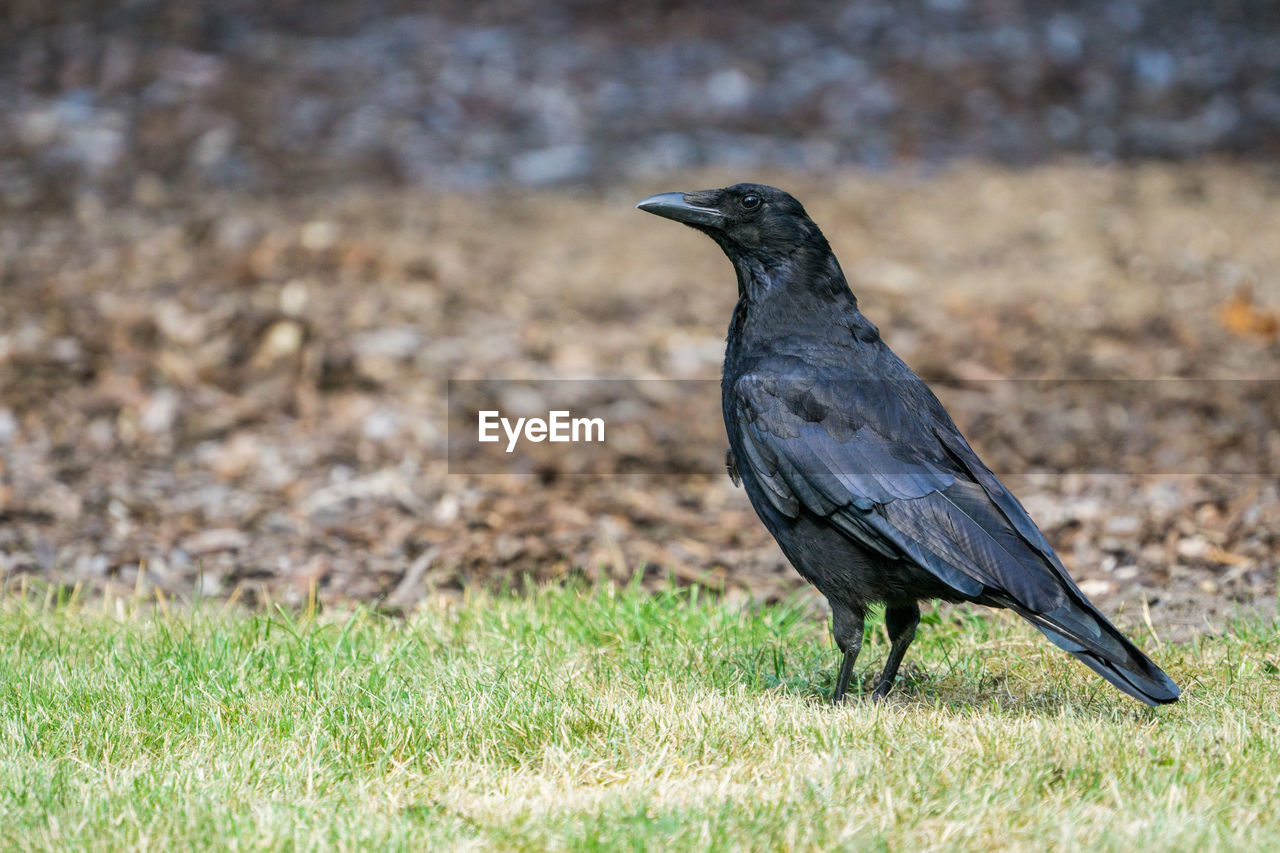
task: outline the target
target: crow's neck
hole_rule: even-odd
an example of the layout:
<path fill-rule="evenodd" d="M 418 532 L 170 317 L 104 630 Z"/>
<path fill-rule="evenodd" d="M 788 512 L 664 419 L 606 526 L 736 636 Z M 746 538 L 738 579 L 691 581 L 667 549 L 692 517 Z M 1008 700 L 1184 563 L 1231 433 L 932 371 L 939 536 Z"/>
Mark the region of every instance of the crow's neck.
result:
<path fill-rule="evenodd" d="M 819 245 L 807 245 L 785 255 L 745 254 L 731 258 L 737 274 L 739 296 L 730 330 L 730 338 L 749 332 L 750 327 L 767 318 L 767 327 L 786 333 L 794 322 L 808 328 L 819 328 L 836 315 L 857 310 L 857 302 L 834 255 L 824 241 Z"/>

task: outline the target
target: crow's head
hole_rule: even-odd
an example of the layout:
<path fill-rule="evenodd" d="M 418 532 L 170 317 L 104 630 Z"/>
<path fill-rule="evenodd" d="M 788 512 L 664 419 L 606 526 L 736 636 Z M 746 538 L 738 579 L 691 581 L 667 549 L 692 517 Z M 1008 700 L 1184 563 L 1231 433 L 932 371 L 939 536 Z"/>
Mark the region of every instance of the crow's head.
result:
<path fill-rule="evenodd" d="M 769 267 L 804 248 L 829 251 L 827 243 L 800 203 L 788 193 L 773 187 L 759 184 L 741 183 L 730 187 L 684 193 L 678 192 L 663 193 L 646 198 L 636 205 L 639 209 L 686 224 L 711 236 L 733 261 L 752 260 Z"/>

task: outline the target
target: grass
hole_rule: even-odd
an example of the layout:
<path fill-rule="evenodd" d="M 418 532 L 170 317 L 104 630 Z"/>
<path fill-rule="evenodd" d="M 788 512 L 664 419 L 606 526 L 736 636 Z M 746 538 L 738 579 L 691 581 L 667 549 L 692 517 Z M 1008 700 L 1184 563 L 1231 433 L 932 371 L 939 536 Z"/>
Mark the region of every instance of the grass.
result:
<path fill-rule="evenodd" d="M 361 609 L 343 614 L 229 613 L 208 605 L 187 611 L 119 613 L 9 598 L 0 607 L 0 848 L 7 849 L 798 849 L 1280 849 L 1280 642 L 1272 624 L 1242 624 L 1226 636 L 1158 650 L 1156 656 L 1186 689 L 1183 703 L 1155 711 L 1125 698 L 1013 618 L 955 610 L 929 613 L 891 702 L 826 705 L 837 661 L 825 627 L 803 600 L 770 607 L 735 606 L 692 590 L 603 589 L 545 588 L 525 596 L 479 595 L 427 607 L 406 622 Z M 888 649 L 877 622 L 858 672 L 869 681 Z"/>

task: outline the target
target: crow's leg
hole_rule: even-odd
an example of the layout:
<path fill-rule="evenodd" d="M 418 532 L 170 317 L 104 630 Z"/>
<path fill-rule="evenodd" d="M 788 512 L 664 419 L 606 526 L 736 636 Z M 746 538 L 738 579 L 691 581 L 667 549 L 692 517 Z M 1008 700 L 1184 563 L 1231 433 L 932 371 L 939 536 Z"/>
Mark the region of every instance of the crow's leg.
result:
<path fill-rule="evenodd" d="M 919 605 L 914 602 L 908 605 L 888 608 L 885 615 L 887 629 L 891 642 L 891 650 L 883 672 L 873 694 L 873 700 L 883 699 L 891 689 L 904 655 L 915 636 L 920 617 Z"/>
<path fill-rule="evenodd" d="M 832 601 L 834 635 L 838 647 L 844 653 L 833 696 L 833 703 L 838 704 L 842 702 L 847 691 L 853 668 L 861 648 L 865 620 L 863 611 L 852 609 L 841 603 Z"/>

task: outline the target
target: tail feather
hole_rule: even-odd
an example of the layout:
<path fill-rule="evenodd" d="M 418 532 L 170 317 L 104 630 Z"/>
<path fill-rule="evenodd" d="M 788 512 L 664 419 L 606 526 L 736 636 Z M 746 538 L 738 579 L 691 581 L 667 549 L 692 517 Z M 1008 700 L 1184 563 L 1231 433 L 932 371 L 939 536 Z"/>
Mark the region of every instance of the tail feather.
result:
<path fill-rule="evenodd" d="M 1034 625 L 1054 643 L 1072 655 L 1123 692 L 1150 705 L 1166 704 L 1177 701 L 1181 691 L 1167 674 L 1126 638 L 1090 604 L 1069 601 L 1051 613 L 1036 614 L 1019 607 L 1012 608 Z"/>

